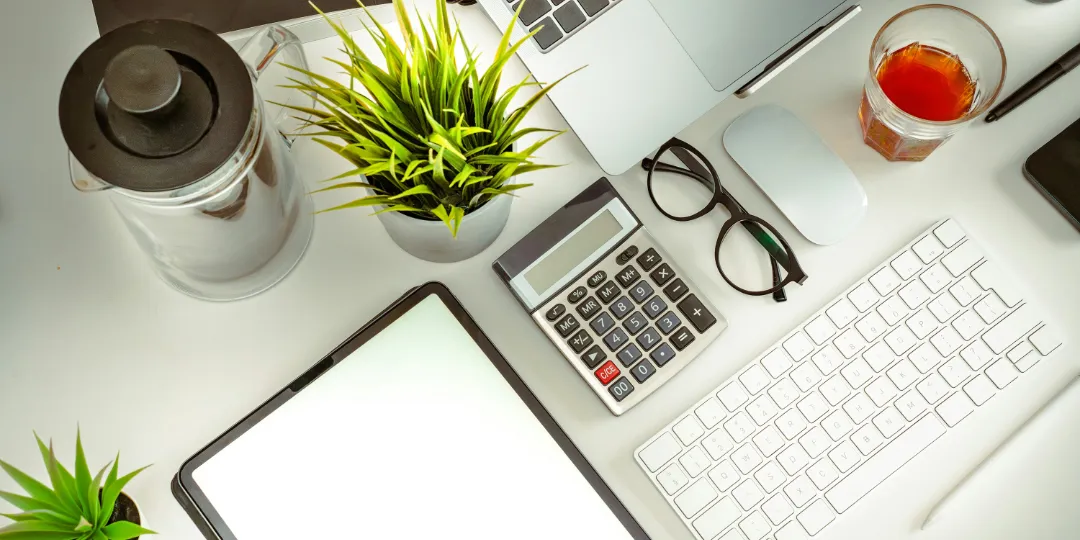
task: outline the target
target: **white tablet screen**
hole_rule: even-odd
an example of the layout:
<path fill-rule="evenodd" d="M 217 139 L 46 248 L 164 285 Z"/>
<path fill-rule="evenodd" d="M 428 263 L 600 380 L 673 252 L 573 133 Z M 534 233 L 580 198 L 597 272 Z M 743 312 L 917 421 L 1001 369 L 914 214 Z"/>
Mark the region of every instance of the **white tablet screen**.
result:
<path fill-rule="evenodd" d="M 630 534 L 439 298 L 432 294 L 191 473 L 193 479 L 238 539 L 387 539 L 550 540 L 557 539 L 632 540 Z"/>

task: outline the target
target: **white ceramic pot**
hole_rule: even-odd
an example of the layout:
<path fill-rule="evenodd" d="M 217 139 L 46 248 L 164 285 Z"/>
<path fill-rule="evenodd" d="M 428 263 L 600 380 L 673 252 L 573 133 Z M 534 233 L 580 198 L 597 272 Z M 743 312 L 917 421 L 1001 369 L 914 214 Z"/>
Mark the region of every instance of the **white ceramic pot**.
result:
<path fill-rule="evenodd" d="M 493 243 L 503 230 L 508 219 L 513 197 L 509 195 L 499 195 L 492 199 L 479 209 L 463 216 L 456 238 L 452 236 L 448 227 L 440 220 L 425 220 L 412 217 L 398 212 L 385 212 L 377 215 L 392 240 L 406 252 L 418 258 L 433 262 L 445 263 L 461 261 L 477 255 Z"/>

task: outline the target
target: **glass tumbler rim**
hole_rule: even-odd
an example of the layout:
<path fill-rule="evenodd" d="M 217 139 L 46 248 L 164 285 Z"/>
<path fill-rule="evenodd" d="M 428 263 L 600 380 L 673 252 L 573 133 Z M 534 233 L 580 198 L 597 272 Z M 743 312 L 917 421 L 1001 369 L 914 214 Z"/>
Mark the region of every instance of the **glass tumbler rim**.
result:
<path fill-rule="evenodd" d="M 874 90 L 884 97 L 895 113 L 899 114 L 906 120 L 933 126 L 947 127 L 966 123 L 986 110 L 994 104 L 1004 85 L 1007 71 L 1007 60 L 1002 43 L 994 30 L 978 16 L 962 8 L 952 5 L 931 3 L 911 7 L 899 12 L 887 20 L 878 31 L 873 38 L 868 59 L 868 71 L 871 75 L 868 79 Z M 894 104 L 885 94 L 879 83 L 875 74 L 877 67 L 874 56 L 874 49 L 888 29 L 898 20 L 913 13 L 931 9 L 942 9 L 953 12 L 970 19 L 983 29 L 994 42 L 1001 59 L 1001 71 L 1000 78 L 996 83 L 994 92 L 978 110 L 973 110 L 954 120 L 944 121 L 927 120 L 913 115 Z"/>

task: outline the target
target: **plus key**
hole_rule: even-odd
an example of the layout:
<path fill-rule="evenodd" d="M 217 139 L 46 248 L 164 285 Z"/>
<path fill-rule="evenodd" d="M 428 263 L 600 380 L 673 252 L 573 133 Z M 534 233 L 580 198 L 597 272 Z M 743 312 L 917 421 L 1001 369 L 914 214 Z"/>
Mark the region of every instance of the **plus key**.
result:
<path fill-rule="evenodd" d="M 705 307 L 699 299 L 692 294 L 677 304 L 679 310 L 687 317 L 689 321 L 699 332 L 703 332 L 716 323 L 716 319 Z"/>

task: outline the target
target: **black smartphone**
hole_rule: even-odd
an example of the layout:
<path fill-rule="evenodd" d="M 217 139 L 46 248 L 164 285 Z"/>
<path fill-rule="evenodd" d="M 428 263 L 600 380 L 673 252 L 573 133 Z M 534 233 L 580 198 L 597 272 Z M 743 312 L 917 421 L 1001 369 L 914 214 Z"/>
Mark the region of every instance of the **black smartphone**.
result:
<path fill-rule="evenodd" d="M 1023 171 L 1026 178 L 1041 191 L 1048 200 L 1057 207 L 1076 228 L 1080 231 L 1080 121 L 1079 119 L 1030 156 L 1024 164 Z"/>

